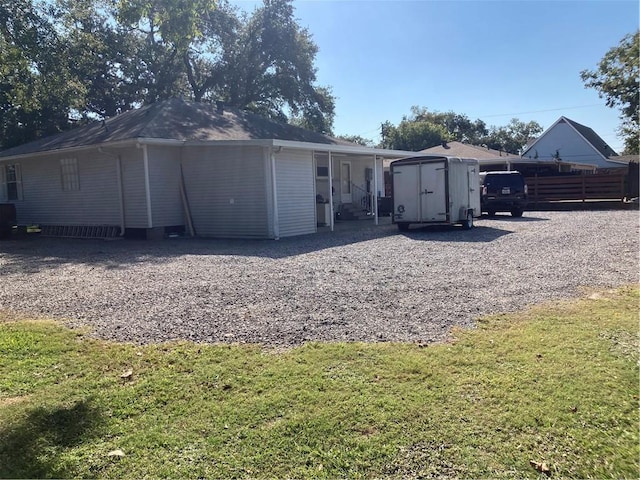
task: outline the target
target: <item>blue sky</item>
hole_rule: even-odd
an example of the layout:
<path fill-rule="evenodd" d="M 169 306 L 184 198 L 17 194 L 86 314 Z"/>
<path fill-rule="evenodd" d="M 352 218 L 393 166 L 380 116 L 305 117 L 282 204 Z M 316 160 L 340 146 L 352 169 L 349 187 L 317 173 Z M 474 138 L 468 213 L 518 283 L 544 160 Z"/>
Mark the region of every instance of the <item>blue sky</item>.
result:
<path fill-rule="evenodd" d="M 535 120 L 546 129 L 562 115 L 592 128 L 616 151 L 621 152 L 623 143 L 616 135 L 619 111 L 607 107 L 594 89 L 585 89 L 580 76 L 580 70 L 595 68 L 604 54 L 627 34 L 639 28 L 640 17 L 638 1 L 538 1 L 368 0 L 299 0 L 294 3 L 299 24 L 309 30 L 320 50 L 316 58 L 318 84 L 330 86 L 337 98 L 334 133 L 359 135 L 378 141 L 381 122 L 388 120 L 397 125 L 415 104 L 433 111 L 451 111 L 467 115 L 471 120 L 482 119 L 489 125 L 505 126 L 513 116 L 525 121 Z M 252 10 L 257 2 L 238 1 L 243 8 Z"/>

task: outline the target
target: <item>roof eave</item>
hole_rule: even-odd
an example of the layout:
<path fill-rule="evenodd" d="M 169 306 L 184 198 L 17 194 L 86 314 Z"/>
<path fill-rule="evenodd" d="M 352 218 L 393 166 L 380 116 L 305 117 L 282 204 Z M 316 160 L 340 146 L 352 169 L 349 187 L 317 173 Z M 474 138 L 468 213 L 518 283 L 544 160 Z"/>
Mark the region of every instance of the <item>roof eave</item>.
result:
<path fill-rule="evenodd" d="M 51 155 L 64 154 L 101 148 L 119 148 L 138 145 L 140 139 L 126 139 L 128 140 L 123 140 L 86 145 L 62 148 L 57 148 L 14 155 L 4 156 L 3 158 L 0 151 L 0 162 L 20 160 L 27 158 L 42 157 Z"/>
<path fill-rule="evenodd" d="M 273 140 L 273 146 L 278 147 L 300 149 L 310 149 L 316 151 L 323 151 L 335 153 L 340 153 L 362 155 L 374 155 L 382 157 L 387 157 L 400 158 L 418 154 L 420 153 L 398 150 L 391 150 L 355 145 L 326 144 L 284 140 Z"/>

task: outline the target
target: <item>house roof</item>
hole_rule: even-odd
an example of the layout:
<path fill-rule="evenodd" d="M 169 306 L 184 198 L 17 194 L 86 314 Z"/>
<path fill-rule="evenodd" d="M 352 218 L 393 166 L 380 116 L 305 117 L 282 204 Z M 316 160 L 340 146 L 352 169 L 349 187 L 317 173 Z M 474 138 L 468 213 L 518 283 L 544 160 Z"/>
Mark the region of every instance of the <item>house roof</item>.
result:
<path fill-rule="evenodd" d="M 618 155 L 597 133 L 590 128 L 563 116 L 561 116 L 555 123 L 527 147 L 523 155 L 524 157 L 533 147 L 539 141 L 551 130 L 557 125 L 560 124 L 565 123 L 569 125 L 590 144 L 592 148 L 598 152 L 604 159 L 609 159 L 612 157 L 617 157 Z"/>
<path fill-rule="evenodd" d="M 154 139 L 184 141 L 216 141 L 269 139 L 332 145 L 355 146 L 356 144 L 283 123 L 278 122 L 253 114 L 233 109 L 225 109 L 223 113 L 219 113 L 214 105 L 202 103 L 188 102 L 181 99 L 170 99 L 129 111 L 107 119 L 18 146 L 0 152 L 0 158 L 20 155 L 96 145 L 140 139 Z"/>
<path fill-rule="evenodd" d="M 607 157 L 618 156 L 618 154 L 592 129 L 579 123 L 562 116 L 559 123 L 563 120 L 570 124 L 572 126 L 595 148 L 604 156 Z"/>
<path fill-rule="evenodd" d="M 421 153 L 434 154 L 441 154 L 451 156 L 464 158 L 487 159 L 492 159 L 510 157 L 520 157 L 516 154 L 511 154 L 504 151 L 495 150 L 480 146 L 472 145 L 455 141 L 436 146 L 421 151 Z"/>
<path fill-rule="evenodd" d="M 635 154 L 637 155 L 621 155 L 615 156 L 612 160 L 619 162 L 628 163 L 640 163 L 640 155 Z"/>

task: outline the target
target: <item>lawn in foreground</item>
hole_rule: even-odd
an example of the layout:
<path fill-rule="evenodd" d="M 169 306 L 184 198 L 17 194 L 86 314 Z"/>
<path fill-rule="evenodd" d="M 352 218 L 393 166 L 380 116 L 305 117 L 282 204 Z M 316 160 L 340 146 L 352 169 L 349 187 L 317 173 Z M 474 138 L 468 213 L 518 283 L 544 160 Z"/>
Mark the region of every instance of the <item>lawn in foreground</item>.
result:
<path fill-rule="evenodd" d="M 539 307 L 526 312 L 485 318 L 475 331 L 455 331 L 452 343 L 426 347 L 413 344 L 311 344 L 284 352 L 270 351 L 254 346 L 216 346 L 181 343 L 141 346 L 98 341 L 49 321 L 0 321 L 0 478 L 37 477 L 175 477 L 319 478 L 398 477 L 537 478 L 543 468 L 554 477 L 591 478 L 637 478 L 640 474 L 638 395 L 638 286 L 589 295 L 582 300 Z"/>

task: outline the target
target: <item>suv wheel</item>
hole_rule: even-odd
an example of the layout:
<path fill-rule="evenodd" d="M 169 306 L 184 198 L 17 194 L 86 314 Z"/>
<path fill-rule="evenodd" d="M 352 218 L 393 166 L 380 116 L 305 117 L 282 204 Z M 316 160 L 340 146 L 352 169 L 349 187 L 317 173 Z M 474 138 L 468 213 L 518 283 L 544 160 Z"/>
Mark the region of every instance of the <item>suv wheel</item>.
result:
<path fill-rule="evenodd" d="M 497 212 L 493 210 L 489 210 L 488 209 L 487 214 L 490 217 L 494 217 L 496 213 Z"/>
<path fill-rule="evenodd" d="M 523 216 L 523 209 L 514 209 L 512 210 L 511 211 L 511 215 L 514 217 L 519 218 Z"/>

